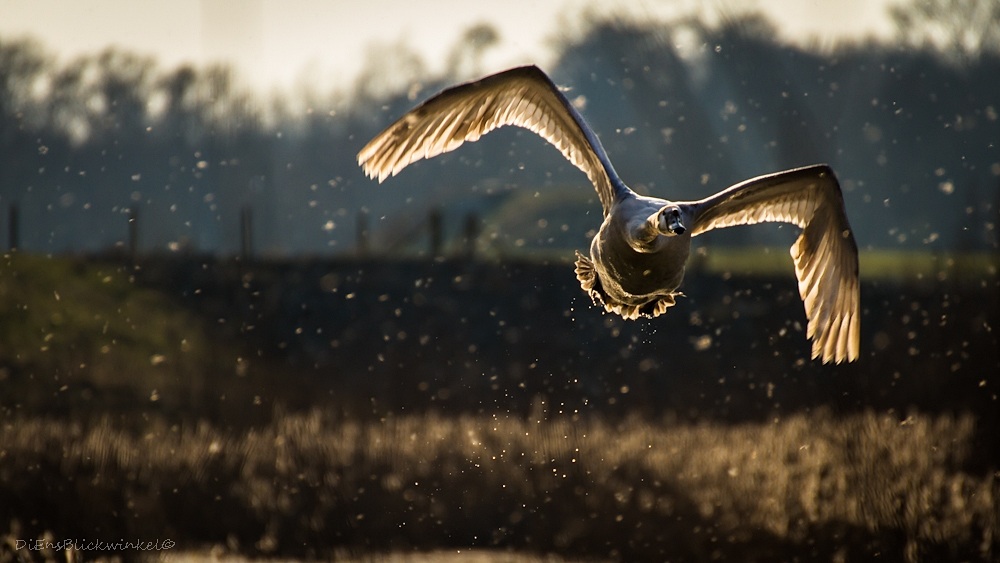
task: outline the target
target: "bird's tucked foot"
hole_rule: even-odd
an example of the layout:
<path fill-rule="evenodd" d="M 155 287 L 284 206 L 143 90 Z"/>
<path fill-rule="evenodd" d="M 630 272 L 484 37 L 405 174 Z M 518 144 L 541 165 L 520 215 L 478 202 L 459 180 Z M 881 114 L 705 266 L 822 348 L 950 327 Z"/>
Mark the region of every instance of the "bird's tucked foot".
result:
<path fill-rule="evenodd" d="M 583 290 L 590 295 L 597 292 L 594 289 L 597 282 L 597 274 L 593 263 L 591 259 L 576 251 L 576 257 L 575 272 Z"/>
<path fill-rule="evenodd" d="M 584 292 L 590 296 L 595 305 L 603 306 L 607 312 L 616 314 L 627 320 L 634 320 L 640 318 L 654 318 L 665 313 L 667 309 L 675 305 L 675 297 L 682 296 L 681 292 L 670 292 L 653 296 L 641 303 L 622 303 L 613 299 L 606 294 L 601 286 L 593 261 L 579 252 L 576 252 L 576 265 L 575 272 Z"/>

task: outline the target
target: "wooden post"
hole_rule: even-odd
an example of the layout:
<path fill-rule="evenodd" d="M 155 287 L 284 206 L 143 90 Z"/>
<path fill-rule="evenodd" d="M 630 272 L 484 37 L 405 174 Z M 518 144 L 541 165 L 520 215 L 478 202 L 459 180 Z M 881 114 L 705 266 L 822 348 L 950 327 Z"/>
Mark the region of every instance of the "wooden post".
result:
<path fill-rule="evenodd" d="M 476 250 L 476 244 L 479 234 L 479 219 L 475 212 L 471 212 L 466 215 L 463 231 L 463 249 L 465 258 L 470 259 L 474 257 Z"/>
<path fill-rule="evenodd" d="M 8 213 L 8 247 L 10 251 L 16 251 L 19 247 L 19 209 L 17 204 L 12 202 L 9 206 Z"/>
<path fill-rule="evenodd" d="M 253 252 L 253 240 L 252 209 L 249 205 L 245 205 L 241 208 L 240 225 L 241 247 L 240 259 L 244 262 L 249 263 L 252 258 Z"/>
<path fill-rule="evenodd" d="M 443 216 L 440 209 L 433 209 L 430 213 L 429 218 L 430 240 L 430 249 L 431 257 L 435 258 L 442 255 L 443 241 Z"/>
<path fill-rule="evenodd" d="M 367 255 L 369 251 L 369 240 L 368 217 L 368 213 L 362 210 L 357 213 L 356 220 L 356 250 L 359 255 Z"/>
<path fill-rule="evenodd" d="M 134 265 L 136 263 L 138 250 L 138 210 L 136 207 L 132 207 L 129 212 L 128 227 L 128 246 L 129 258 Z"/>

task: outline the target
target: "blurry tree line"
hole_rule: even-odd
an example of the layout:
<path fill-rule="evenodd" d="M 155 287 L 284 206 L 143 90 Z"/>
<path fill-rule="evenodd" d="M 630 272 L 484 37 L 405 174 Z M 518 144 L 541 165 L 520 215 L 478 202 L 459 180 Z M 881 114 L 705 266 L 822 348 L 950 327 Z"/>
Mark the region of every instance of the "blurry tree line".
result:
<path fill-rule="evenodd" d="M 443 210 L 449 235 L 459 236 L 459 224 L 469 212 L 481 217 L 495 245 L 586 248 L 586 231 L 597 226 L 598 201 L 586 178 L 531 133 L 503 129 L 446 157 L 418 164 L 382 187 L 364 177 L 354 157 L 367 140 L 412 106 L 443 87 L 498 69 L 481 69 L 480 57 L 499 37 L 489 25 L 472 27 L 453 51 L 443 75 L 432 76 L 419 56 L 402 44 L 373 46 L 357 82 L 335 92 L 304 91 L 265 99 L 243 87 L 228 67 L 163 69 L 155 60 L 112 48 L 62 65 L 32 39 L 0 41 L 0 224 L 6 224 L 14 207 L 20 218 L 19 246 L 29 252 L 105 251 L 126 242 L 130 217 L 140 222 L 139 245 L 144 251 L 234 253 L 239 249 L 240 209 L 253 209 L 255 248 L 271 254 L 335 254 L 355 252 L 359 229 L 368 229 L 381 247 L 405 245 L 433 209 Z M 832 48 L 799 48 L 780 43 L 773 23 L 750 14 L 711 27 L 696 19 L 671 23 L 584 18 L 582 28 L 559 41 L 557 63 L 546 69 L 583 111 L 602 139 L 623 179 L 639 190 L 675 199 L 698 199 L 750 176 L 817 162 L 832 163 L 842 181 L 852 222 L 862 248 L 924 248 L 936 251 L 997 249 L 1000 194 L 1000 45 L 995 26 L 969 28 L 960 18 L 978 22 L 985 16 L 974 8 L 943 22 L 933 10 L 961 1 L 919 0 L 914 9 L 894 13 L 900 31 L 898 43 L 841 44 Z M 732 244 L 786 244 L 792 231 L 773 228 L 710 235 Z"/>

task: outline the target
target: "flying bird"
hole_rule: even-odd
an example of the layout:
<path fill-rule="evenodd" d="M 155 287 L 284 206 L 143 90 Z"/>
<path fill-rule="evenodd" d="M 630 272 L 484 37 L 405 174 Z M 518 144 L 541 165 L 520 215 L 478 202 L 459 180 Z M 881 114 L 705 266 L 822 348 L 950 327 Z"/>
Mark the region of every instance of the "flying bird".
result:
<path fill-rule="evenodd" d="M 534 66 L 524 66 L 445 89 L 402 116 L 363 147 L 356 157 L 367 175 L 381 182 L 416 161 L 451 151 L 501 126 L 514 125 L 533 131 L 553 145 L 593 183 L 603 207 L 603 221 L 590 246 L 589 256 L 577 252 L 575 273 L 584 291 L 607 310 L 628 319 L 659 316 L 676 302 L 690 252 L 692 237 L 717 228 L 768 222 L 792 223 L 802 230 L 790 250 L 808 323 L 806 336 L 812 340 L 811 358 L 822 358 L 822 363 L 852 361 L 859 357 L 860 326 L 858 252 L 845 210 L 842 192 L 833 170 L 827 165 L 814 165 L 768 174 L 747 180 L 706 198 L 694 201 L 673 201 L 636 194 L 618 177 L 599 139 L 574 106 L 544 72 Z"/>

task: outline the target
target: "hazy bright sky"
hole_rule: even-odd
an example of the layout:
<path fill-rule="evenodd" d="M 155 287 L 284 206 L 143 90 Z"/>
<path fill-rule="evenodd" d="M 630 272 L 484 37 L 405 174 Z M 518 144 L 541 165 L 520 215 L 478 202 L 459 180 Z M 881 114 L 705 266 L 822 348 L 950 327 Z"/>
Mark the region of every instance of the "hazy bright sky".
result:
<path fill-rule="evenodd" d="M 349 84 L 359 70 L 367 47 L 376 43 L 389 44 L 401 42 L 420 54 L 432 70 L 440 70 L 447 53 L 469 26 L 484 22 L 492 24 L 500 34 L 500 43 L 483 62 L 487 70 L 497 70 L 515 64 L 534 62 L 544 65 L 552 57 L 547 42 L 587 6 L 598 13 L 631 13 L 646 18 L 668 18 L 686 14 L 699 5 L 713 14 L 734 12 L 757 7 L 778 25 L 783 37 L 793 41 L 817 40 L 827 44 L 841 38 L 855 38 L 892 32 L 885 8 L 892 0 L 720 0 L 705 2 L 694 0 L 603 0 L 599 1 L 533 0 L 472 1 L 464 0 L 166 0 L 0 0 L 0 38 L 8 39 L 31 34 L 64 60 L 82 52 L 96 52 L 112 44 L 156 57 L 168 68 L 189 60 L 198 64 L 223 59 L 236 63 L 245 82 L 262 88 L 287 87 L 299 81 L 322 87 Z"/>

